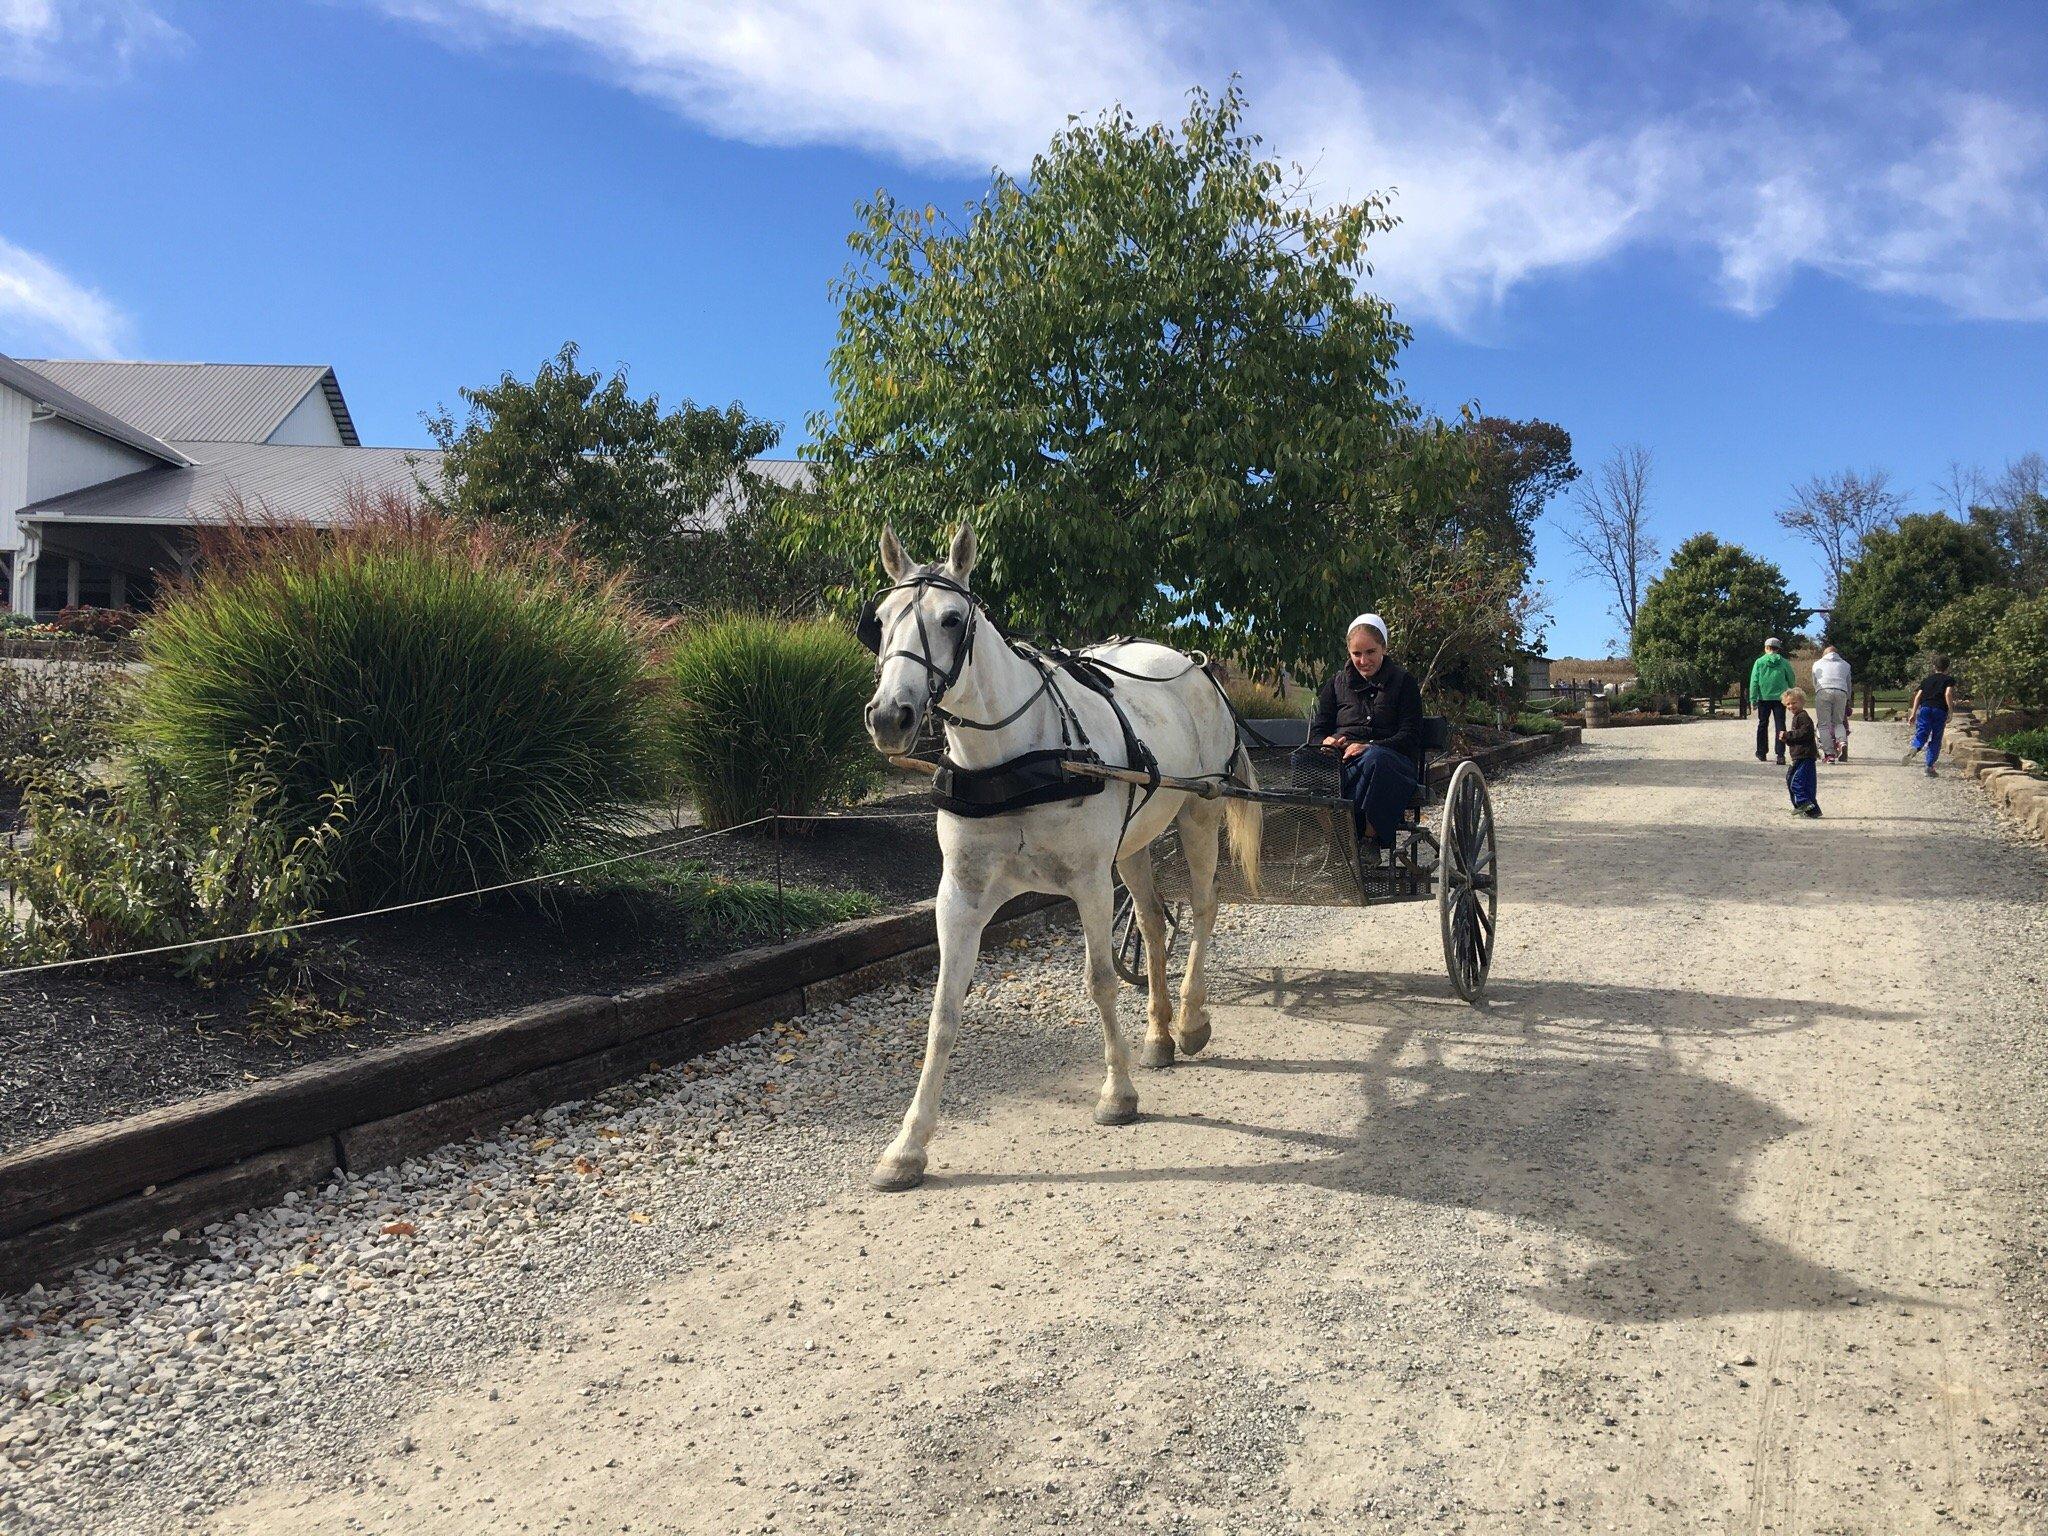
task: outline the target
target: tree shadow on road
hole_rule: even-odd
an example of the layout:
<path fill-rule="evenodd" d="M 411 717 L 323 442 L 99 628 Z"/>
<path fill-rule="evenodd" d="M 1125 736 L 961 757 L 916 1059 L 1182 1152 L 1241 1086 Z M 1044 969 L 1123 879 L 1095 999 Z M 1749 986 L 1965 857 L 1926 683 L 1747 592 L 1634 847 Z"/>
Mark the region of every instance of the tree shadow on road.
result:
<path fill-rule="evenodd" d="M 1303 1021 L 1371 1031 L 1360 1055 L 1335 1058 L 1216 1059 L 1194 1071 L 1355 1077 L 1367 1107 L 1352 1132 L 1337 1134 L 1191 1114 L 1154 1117 L 1217 1133 L 1215 1163 L 1067 1174 L 954 1175 L 956 1184 L 1188 1182 L 1247 1185 L 1302 1185 L 1349 1194 L 1484 1212 L 1615 1250 L 1589 1268 L 1568 1250 L 1554 1252 L 1548 1277 L 1525 1292 L 1556 1311 L 1607 1321 L 1651 1321 L 1748 1311 L 1847 1307 L 1884 1299 L 1886 1294 L 1807 1257 L 1743 1221 L 1736 1210 L 1758 1151 L 1802 1127 L 1763 1098 L 1685 1067 L 1667 1043 L 1673 1033 L 1759 1034 L 1806 1028 L 1819 1010 L 1805 1000 L 1779 997 L 1714 999 L 1650 988 L 1552 983 L 1502 985 L 1497 1006 L 1476 1011 L 1454 1001 L 1440 978 L 1264 970 L 1218 974 L 1217 1000 L 1274 1005 Z M 1247 1138 L 1317 1155 L 1251 1163 L 1226 1162 Z M 1830 1003 L 1825 1013 L 1880 1020 L 1905 1015 Z M 1810 1204 L 1796 1195 L 1779 1204 L 1797 1219 Z"/>

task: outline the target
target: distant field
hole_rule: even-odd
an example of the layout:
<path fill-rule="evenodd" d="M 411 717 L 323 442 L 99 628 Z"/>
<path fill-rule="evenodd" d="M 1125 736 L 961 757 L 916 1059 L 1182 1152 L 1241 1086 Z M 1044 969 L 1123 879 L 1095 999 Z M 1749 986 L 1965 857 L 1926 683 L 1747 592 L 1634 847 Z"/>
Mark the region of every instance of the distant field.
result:
<path fill-rule="evenodd" d="M 1550 662 L 1550 676 L 1553 683 L 1576 682 L 1627 682 L 1636 676 L 1635 664 L 1627 659 L 1552 658 Z"/>

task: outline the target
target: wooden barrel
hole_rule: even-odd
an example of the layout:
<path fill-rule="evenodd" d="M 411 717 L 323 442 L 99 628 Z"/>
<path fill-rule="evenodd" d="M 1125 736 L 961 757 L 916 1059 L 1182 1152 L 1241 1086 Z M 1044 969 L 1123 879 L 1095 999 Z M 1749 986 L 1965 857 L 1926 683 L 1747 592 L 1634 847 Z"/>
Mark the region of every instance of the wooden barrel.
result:
<path fill-rule="evenodd" d="M 1587 699 L 1583 708 L 1584 724 L 1588 729 L 1608 724 L 1610 712 L 1609 701 L 1603 693 L 1592 693 Z"/>

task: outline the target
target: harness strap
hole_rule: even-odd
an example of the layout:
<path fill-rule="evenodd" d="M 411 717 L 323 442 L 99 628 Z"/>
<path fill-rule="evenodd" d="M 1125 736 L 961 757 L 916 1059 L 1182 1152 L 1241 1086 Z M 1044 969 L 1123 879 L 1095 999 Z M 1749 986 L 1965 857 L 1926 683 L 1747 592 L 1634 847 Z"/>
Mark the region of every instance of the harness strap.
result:
<path fill-rule="evenodd" d="M 1162 775 L 1156 755 L 1137 734 L 1116 695 L 1112 675 L 1150 683 L 1170 683 L 1199 668 L 1209 678 L 1241 732 L 1255 736 L 1223 692 L 1204 654 L 1196 651 L 1182 670 L 1164 675 L 1136 672 L 1096 656 L 1051 644 L 1040 646 L 1013 640 L 988 616 L 1000 639 L 1038 674 L 1038 685 L 1017 708 L 995 722 L 974 721 L 949 712 L 941 706 L 971 657 L 979 621 L 987 615 L 979 598 L 960 583 L 935 571 L 921 571 L 883 590 L 863 608 L 856 631 L 862 643 L 885 660 L 900 656 L 921 664 L 927 675 L 927 711 L 953 727 L 986 731 L 998 730 L 1022 718 L 1042 698 L 1050 698 L 1061 735 L 1060 749 L 1031 752 L 984 770 L 964 769 L 942 757 L 932 794 L 939 807 L 967 816 L 988 816 L 1058 799 L 1075 799 L 1100 790 L 1102 782 L 1065 774 L 1064 761 L 1102 761 L 1092 748 L 1086 727 L 1058 681 L 1062 672 L 1108 702 L 1118 723 L 1129 767 L 1146 775 L 1142 796 L 1136 783 L 1128 785 L 1126 811 L 1118 839 L 1119 848 L 1133 820 L 1161 787 Z M 913 605 L 921 651 L 900 648 L 882 656 L 879 602 L 892 591 L 935 585 L 967 600 L 966 627 L 949 665 L 942 670 L 932 659 L 933 647 L 922 609 Z M 1231 779 L 1243 748 L 1236 740 L 1219 779 Z M 1076 782 L 1093 786 L 1077 790 Z"/>

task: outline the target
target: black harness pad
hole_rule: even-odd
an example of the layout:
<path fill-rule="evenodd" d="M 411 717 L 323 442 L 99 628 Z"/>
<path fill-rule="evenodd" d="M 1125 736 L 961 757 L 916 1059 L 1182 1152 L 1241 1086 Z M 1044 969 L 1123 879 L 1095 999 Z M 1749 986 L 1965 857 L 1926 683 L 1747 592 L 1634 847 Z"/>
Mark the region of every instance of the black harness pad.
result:
<path fill-rule="evenodd" d="M 986 769 L 963 768 L 942 757 L 931 790 L 932 801 L 939 809 L 970 818 L 990 817 L 1056 801 L 1075 801 L 1104 790 L 1104 780 L 1069 776 L 1062 767 L 1067 760 L 1099 762 L 1092 753 L 1076 753 L 1061 749 L 1032 751 Z"/>

